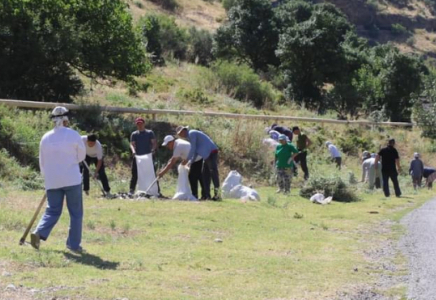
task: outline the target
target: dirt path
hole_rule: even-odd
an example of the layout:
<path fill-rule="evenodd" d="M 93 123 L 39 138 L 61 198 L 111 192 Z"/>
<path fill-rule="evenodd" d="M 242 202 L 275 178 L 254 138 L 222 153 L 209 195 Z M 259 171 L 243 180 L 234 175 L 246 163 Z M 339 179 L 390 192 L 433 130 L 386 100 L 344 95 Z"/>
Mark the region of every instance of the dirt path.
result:
<path fill-rule="evenodd" d="M 409 280 L 407 296 L 408 299 L 417 299 L 421 300 L 436 299 L 436 198 L 405 216 L 401 222 L 406 227 L 407 232 L 400 242 L 401 248 L 403 252 L 409 261 Z"/>

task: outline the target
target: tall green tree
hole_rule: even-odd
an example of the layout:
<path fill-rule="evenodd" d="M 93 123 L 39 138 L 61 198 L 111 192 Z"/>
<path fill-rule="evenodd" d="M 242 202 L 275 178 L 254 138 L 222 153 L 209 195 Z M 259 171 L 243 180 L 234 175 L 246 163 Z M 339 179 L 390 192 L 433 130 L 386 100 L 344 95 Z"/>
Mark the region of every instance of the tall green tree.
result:
<path fill-rule="evenodd" d="M 298 103 L 303 103 L 310 108 L 320 109 L 324 106 L 322 89 L 328 83 L 333 84 L 341 78 L 343 67 L 346 62 L 344 52 L 341 46 L 345 39 L 346 35 L 352 28 L 346 18 L 337 8 L 330 4 L 319 4 L 309 7 L 307 3 L 300 1 L 291 2 L 284 6 L 283 11 L 279 14 L 282 26 L 278 48 L 276 52 L 281 62 L 281 68 L 284 73 L 287 86 L 286 93 L 287 97 L 294 100 Z"/>
<path fill-rule="evenodd" d="M 422 129 L 422 135 L 431 139 L 436 140 L 436 74 L 436 70 L 433 69 L 427 77 L 425 77 L 423 84 L 423 89 L 421 95 L 416 95 L 415 99 L 415 113 L 414 118 L 417 123 Z"/>
<path fill-rule="evenodd" d="M 396 122 L 401 121 L 410 122 L 413 103 L 413 97 L 421 92 L 422 84 L 422 75 L 428 71 L 422 62 L 415 56 L 403 54 L 393 45 L 388 44 L 371 48 L 368 53 L 368 64 L 363 65 L 358 71 L 358 75 L 353 84 L 361 95 L 365 98 L 365 108 L 367 112 L 378 110 L 385 109 L 391 121 Z"/>
<path fill-rule="evenodd" d="M 134 76 L 145 74 L 148 67 L 140 35 L 134 30 L 131 17 L 124 2 L 120 0 L 34 0 L 30 1 L 20 0 L 3 0 L 0 4 L 0 97 L 47 101 L 71 101 L 71 97 L 78 94 L 82 88 L 82 81 L 76 76 L 77 72 L 92 78 L 100 78 L 113 77 L 121 80 L 132 81 Z"/>
<path fill-rule="evenodd" d="M 237 0 L 227 13 L 228 21 L 218 29 L 215 36 L 213 52 L 217 58 L 228 58 L 237 60 L 246 63 L 256 70 L 267 70 L 268 65 L 278 65 L 279 61 L 275 54 L 275 52 L 278 42 L 278 29 L 276 25 L 276 19 L 270 0 Z"/>

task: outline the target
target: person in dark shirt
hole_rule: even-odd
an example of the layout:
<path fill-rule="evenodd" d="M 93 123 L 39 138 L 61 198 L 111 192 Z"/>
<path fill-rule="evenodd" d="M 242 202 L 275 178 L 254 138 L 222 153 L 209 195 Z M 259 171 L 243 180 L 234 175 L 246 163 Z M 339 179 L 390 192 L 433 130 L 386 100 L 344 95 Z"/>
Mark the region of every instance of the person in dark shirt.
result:
<path fill-rule="evenodd" d="M 292 142 L 293 137 L 293 133 L 288 127 L 280 126 L 276 125 L 278 124 L 273 124 L 270 130 L 274 130 L 280 133 L 281 134 L 283 134 L 288 137 L 290 143 L 291 142 Z"/>
<path fill-rule="evenodd" d="M 394 186 L 395 193 L 397 197 L 401 197 L 401 192 L 398 181 L 398 171 L 402 172 L 401 171 L 400 161 L 398 152 L 395 148 L 395 139 L 390 139 L 386 148 L 381 149 L 379 153 L 377 154 L 375 162 L 375 167 L 377 171 L 378 166 L 378 162 L 381 158 L 382 173 L 383 181 L 383 190 L 386 197 L 390 197 L 389 185 L 388 181 L 390 177 Z"/>
<path fill-rule="evenodd" d="M 132 177 L 130 183 L 130 194 L 134 194 L 137 183 L 138 177 L 137 167 L 135 155 L 143 155 L 152 153 L 154 154 L 157 149 L 157 143 L 154 132 L 150 130 L 145 129 L 145 119 L 138 117 L 140 118 L 136 118 L 135 123 L 138 130 L 133 132 L 130 139 L 130 146 L 132 153 L 133 158 L 132 163 Z M 160 194 L 160 189 L 158 184 L 158 189 Z"/>
<path fill-rule="evenodd" d="M 423 173 L 423 177 L 426 178 L 426 184 L 428 188 L 428 189 L 432 189 L 433 181 L 436 180 L 436 169 L 431 167 L 426 167 L 425 165 Z"/>

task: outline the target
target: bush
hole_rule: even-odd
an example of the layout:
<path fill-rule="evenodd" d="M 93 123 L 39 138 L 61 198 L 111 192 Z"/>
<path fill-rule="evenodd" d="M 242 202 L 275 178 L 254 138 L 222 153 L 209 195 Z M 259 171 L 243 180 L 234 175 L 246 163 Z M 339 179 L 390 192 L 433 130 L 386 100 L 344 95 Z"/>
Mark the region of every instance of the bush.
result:
<path fill-rule="evenodd" d="M 195 89 L 185 89 L 181 88 L 177 93 L 177 96 L 184 99 L 189 101 L 195 103 L 202 105 L 208 105 L 213 103 L 213 101 L 206 95 L 205 94 L 202 89 L 197 88 Z"/>
<path fill-rule="evenodd" d="M 179 5 L 176 0 L 149 0 L 152 2 L 158 5 L 167 10 L 172 11 L 176 10 L 179 6 Z"/>
<path fill-rule="evenodd" d="M 271 85 L 271 84 L 261 81 L 259 77 L 249 66 L 244 64 L 238 65 L 228 62 L 221 61 L 216 63 L 212 67 L 213 73 L 215 74 L 221 89 L 227 94 L 232 97 L 239 100 L 253 103 L 256 107 L 260 107 L 264 105 L 268 102 L 275 102 L 276 96 Z"/>
<path fill-rule="evenodd" d="M 209 31 L 202 29 L 198 31 L 195 27 L 191 27 L 189 31 L 189 44 L 187 52 L 187 60 L 194 63 L 207 66 L 212 62 L 213 58 L 212 52 L 212 48 L 213 40 L 212 35 Z"/>
<path fill-rule="evenodd" d="M 360 200 L 353 189 L 352 189 L 339 177 L 329 177 L 313 176 L 307 181 L 305 185 L 300 191 L 300 196 L 304 197 L 308 199 L 316 193 L 322 193 L 326 197 L 332 196 L 334 201 L 345 202 L 355 202 Z"/>
<path fill-rule="evenodd" d="M 407 28 L 402 25 L 398 23 L 391 25 L 391 33 L 394 35 L 399 36 L 408 34 Z"/>
<path fill-rule="evenodd" d="M 357 156 L 362 148 L 370 151 L 374 148 L 374 146 L 371 139 L 363 137 L 360 131 L 356 129 L 352 129 L 347 131 L 346 137 L 340 137 L 337 143 L 339 147 L 342 151 L 348 155 L 352 155 Z"/>
<path fill-rule="evenodd" d="M 225 10 L 228 11 L 234 6 L 237 4 L 237 0 L 222 0 L 222 4 Z"/>
<path fill-rule="evenodd" d="M 189 36 L 185 29 L 178 27 L 174 18 L 160 14 L 158 15 L 148 15 L 140 20 L 140 26 L 141 26 L 143 35 L 147 42 L 147 51 L 155 56 L 152 60 L 157 60 L 161 58 L 161 54 L 164 54 L 168 56 L 172 56 L 177 59 L 185 59 L 188 43 Z"/>

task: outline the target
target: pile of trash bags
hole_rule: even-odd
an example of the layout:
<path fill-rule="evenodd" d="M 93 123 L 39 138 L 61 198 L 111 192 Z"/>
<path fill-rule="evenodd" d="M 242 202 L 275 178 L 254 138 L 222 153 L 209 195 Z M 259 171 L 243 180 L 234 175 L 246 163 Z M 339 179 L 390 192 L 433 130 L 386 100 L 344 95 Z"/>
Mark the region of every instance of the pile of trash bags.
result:
<path fill-rule="evenodd" d="M 242 184 L 242 177 L 237 171 L 233 170 L 229 172 L 229 173 L 224 182 L 222 186 L 223 197 L 225 198 L 245 200 L 260 201 L 260 197 L 256 190 L 255 190 L 250 187 L 244 186 Z"/>

